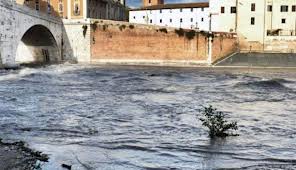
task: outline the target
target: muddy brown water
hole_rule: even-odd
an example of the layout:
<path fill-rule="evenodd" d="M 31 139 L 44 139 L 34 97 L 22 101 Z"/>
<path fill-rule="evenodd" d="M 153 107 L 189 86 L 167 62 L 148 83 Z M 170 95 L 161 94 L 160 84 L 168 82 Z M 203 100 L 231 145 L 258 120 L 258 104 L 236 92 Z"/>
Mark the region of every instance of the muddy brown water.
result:
<path fill-rule="evenodd" d="M 49 154 L 50 159 L 48 163 L 42 163 L 43 169 L 62 169 L 61 164 L 72 165 L 72 169 L 98 169 L 102 170 L 141 169 L 212 169 L 235 168 L 257 169 L 262 167 L 268 169 L 292 169 L 296 167 L 296 70 L 228 70 L 201 68 L 183 68 L 107 66 L 54 65 L 40 68 L 23 68 L 19 70 L 0 70 L 0 137 L 10 141 L 21 140 L 29 143 L 31 147 Z M 198 110 L 210 104 L 227 113 L 229 119 L 238 121 L 240 136 L 221 139 L 212 140 L 207 136 L 207 132 L 198 120 Z"/>

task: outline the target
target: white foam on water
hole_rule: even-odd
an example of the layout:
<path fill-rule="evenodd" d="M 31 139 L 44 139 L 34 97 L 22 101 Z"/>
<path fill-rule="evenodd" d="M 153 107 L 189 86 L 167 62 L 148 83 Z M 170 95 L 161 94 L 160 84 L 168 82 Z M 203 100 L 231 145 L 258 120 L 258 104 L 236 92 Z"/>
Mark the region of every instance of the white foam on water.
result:
<path fill-rule="evenodd" d="M 65 64 L 61 64 L 57 65 L 52 65 L 41 68 L 30 68 L 26 67 L 22 68 L 19 70 L 8 71 L 0 76 L 0 81 L 4 81 L 13 80 L 33 74 L 43 74 L 52 75 L 63 74 L 67 72 L 82 69 L 88 67 L 86 66 L 77 65 Z"/>

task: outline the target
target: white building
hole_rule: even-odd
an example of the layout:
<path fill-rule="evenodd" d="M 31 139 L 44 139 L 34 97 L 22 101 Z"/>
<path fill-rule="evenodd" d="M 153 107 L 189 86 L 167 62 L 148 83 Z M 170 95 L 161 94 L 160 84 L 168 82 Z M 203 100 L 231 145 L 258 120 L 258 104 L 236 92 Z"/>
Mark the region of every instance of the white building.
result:
<path fill-rule="evenodd" d="M 146 24 L 172 27 L 188 29 L 209 30 L 209 3 L 189 3 L 185 4 L 162 4 L 147 6 L 138 9 L 134 9 L 130 10 L 129 15 L 129 22 L 134 23 Z"/>
<path fill-rule="evenodd" d="M 272 51 L 286 49 L 292 51 L 296 51 L 291 45 L 296 42 L 296 0 L 209 0 L 209 3 L 198 3 L 176 4 L 164 4 L 163 0 L 143 0 L 143 7 L 138 9 L 131 10 L 129 14 L 129 22 L 134 23 L 149 24 L 163 26 L 192 29 L 197 29 L 206 31 L 223 32 L 233 32 L 238 34 L 240 49 L 243 51 Z M 275 45 L 277 40 L 286 41 L 288 44 L 280 44 L 281 47 L 275 48 L 279 45 Z"/>
<path fill-rule="evenodd" d="M 243 48 L 248 49 L 266 50 L 266 42 L 269 41 L 275 37 L 282 37 L 279 39 L 287 39 L 291 40 L 295 39 L 296 35 L 296 0 L 210 0 L 210 11 L 212 24 L 211 25 L 213 31 L 224 32 L 234 32 L 238 33 L 241 47 L 244 46 Z"/>

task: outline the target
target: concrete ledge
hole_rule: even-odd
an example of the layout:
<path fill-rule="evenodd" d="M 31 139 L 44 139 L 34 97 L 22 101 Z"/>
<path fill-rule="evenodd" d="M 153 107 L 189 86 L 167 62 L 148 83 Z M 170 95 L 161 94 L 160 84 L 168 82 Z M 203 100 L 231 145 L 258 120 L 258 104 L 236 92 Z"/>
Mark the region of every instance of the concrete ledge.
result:
<path fill-rule="evenodd" d="M 225 59 L 215 65 L 215 66 L 228 67 L 244 67 L 249 68 L 247 67 L 258 68 L 262 67 L 267 68 L 295 68 L 296 66 L 296 53 L 238 53 Z"/>
<path fill-rule="evenodd" d="M 199 61 L 187 60 L 128 60 L 110 59 L 97 59 L 91 61 L 91 64 L 96 64 L 115 65 L 131 65 L 150 66 L 167 66 L 186 67 L 202 67 L 209 66 L 206 60 Z"/>

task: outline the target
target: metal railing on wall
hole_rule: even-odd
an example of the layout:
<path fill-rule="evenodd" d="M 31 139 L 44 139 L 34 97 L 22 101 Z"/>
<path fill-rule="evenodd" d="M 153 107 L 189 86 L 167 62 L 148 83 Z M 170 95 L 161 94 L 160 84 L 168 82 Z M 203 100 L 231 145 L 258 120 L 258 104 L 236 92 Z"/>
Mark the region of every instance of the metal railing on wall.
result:
<path fill-rule="evenodd" d="M 273 30 L 267 30 L 267 36 L 296 36 L 296 30 L 285 30 L 279 29 L 275 29 Z"/>

